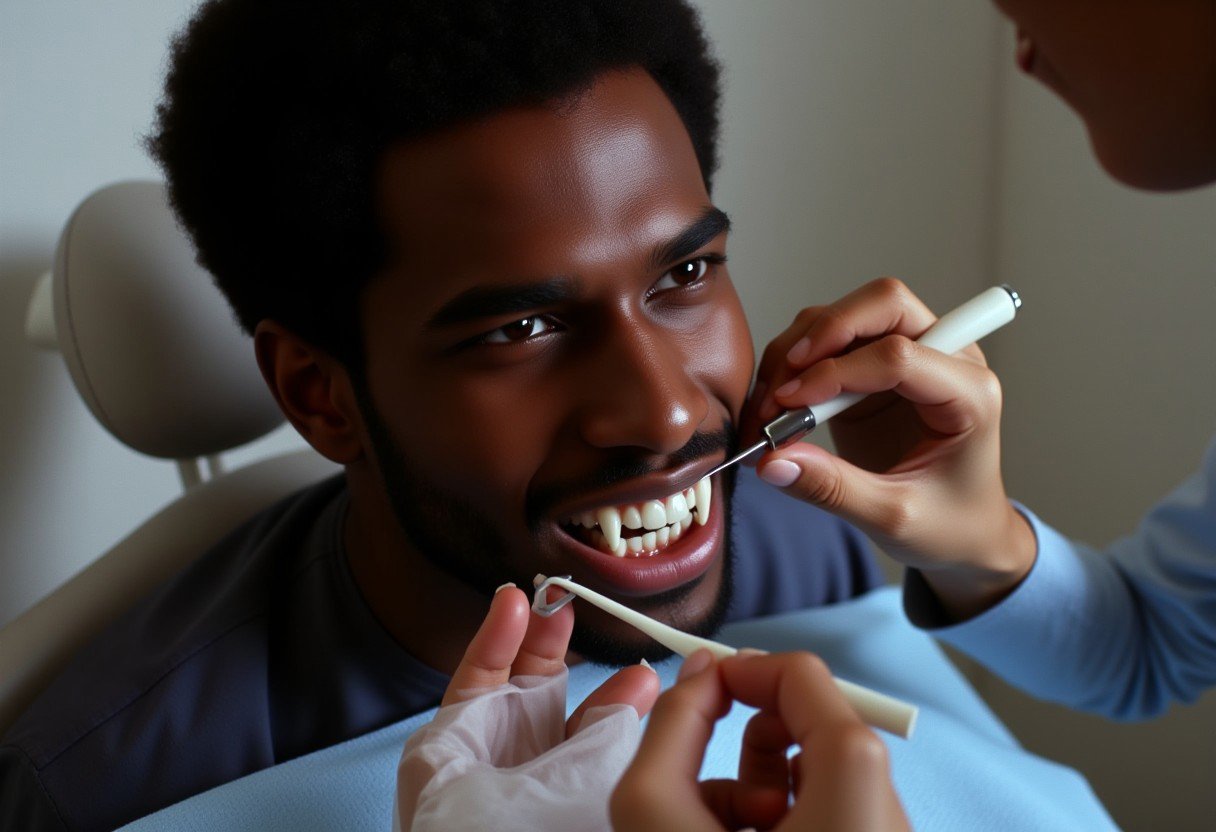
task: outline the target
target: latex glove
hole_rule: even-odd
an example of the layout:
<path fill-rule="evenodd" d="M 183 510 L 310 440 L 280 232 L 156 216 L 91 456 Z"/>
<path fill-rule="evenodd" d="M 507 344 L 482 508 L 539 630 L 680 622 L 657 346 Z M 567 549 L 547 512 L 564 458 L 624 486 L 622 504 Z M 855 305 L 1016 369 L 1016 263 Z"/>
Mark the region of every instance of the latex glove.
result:
<path fill-rule="evenodd" d="M 794 443 L 764 456 L 758 463 L 759 476 L 790 494 L 834 513 L 863 529 L 887 554 L 920 572 L 955 619 L 967 618 L 999 601 L 1021 581 L 1033 564 L 1037 547 L 1032 530 L 1007 499 L 1000 466 L 1001 386 L 976 345 L 952 357 L 914 343 L 937 318 L 901 281 L 876 280 L 829 306 L 805 308 L 790 327 L 768 346 L 761 362 L 755 388 L 741 419 L 741 439 L 747 443 L 758 440 L 761 426 L 785 410 L 822 403 L 845 391 L 874 394 L 829 422 L 838 456 L 809 443 Z"/>
<path fill-rule="evenodd" d="M 570 605 L 548 618 L 531 614 L 528 596 L 511 586 L 496 593 L 486 617 L 455 672 L 434 720 L 407 739 L 398 770 L 394 829 L 429 830 L 473 829 L 520 830 L 566 829 L 597 830 L 608 829 L 607 802 L 614 785 L 637 748 L 641 717 L 649 712 L 659 692 L 659 678 L 645 665 L 624 668 L 598 688 L 566 719 L 566 653 L 575 615 Z"/>
<path fill-rule="evenodd" d="M 891 782 L 886 746 L 861 720 L 839 692 L 823 662 L 809 653 L 734 656 L 715 664 L 707 650 L 692 654 L 680 671 L 680 681 L 661 696 L 655 706 L 636 757 L 613 794 L 610 813 L 615 829 L 631 832 L 686 830 L 700 832 L 746 828 L 846 832 L 892 832 L 911 829 Z M 715 722 L 729 710 L 733 699 L 759 709 L 744 728 L 738 780 L 696 781 Z M 795 757 L 786 758 L 791 745 L 801 746 Z"/>

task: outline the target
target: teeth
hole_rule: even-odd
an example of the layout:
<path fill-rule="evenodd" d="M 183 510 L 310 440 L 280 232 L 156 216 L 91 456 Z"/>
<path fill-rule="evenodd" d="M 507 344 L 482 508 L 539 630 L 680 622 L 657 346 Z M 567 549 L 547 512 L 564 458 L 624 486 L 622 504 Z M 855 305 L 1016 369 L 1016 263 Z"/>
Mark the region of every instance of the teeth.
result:
<path fill-rule="evenodd" d="M 648 530 L 656 530 L 667 525 L 667 513 L 663 502 L 656 500 L 651 500 L 643 504 L 641 511 L 642 526 Z"/>
<path fill-rule="evenodd" d="M 667 498 L 665 502 L 666 515 L 669 522 L 674 522 L 682 520 L 689 515 L 689 510 L 686 499 L 682 493 L 678 493 Z"/>
<path fill-rule="evenodd" d="M 643 527 L 641 515 L 637 507 L 633 506 L 628 506 L 622 513 L 622 522 L 624 527 L 631 529 L 639 529 Z"/>
<path fill-rule="evenodd" d="M 705 525 L 709 519 L 711 504 L 711 480 L 707 477 L 700 480 L 694 485 L 696 512 L 696 522 L 700 525 Z"/>
<path fill-rule="evenodd" d="M 615 550 L 621 538 L 621 513 L 616 507 L 606 507 L 599 509 L 596 513 L 596 517 L 599 523 L 601 531 L 605 538 L 609 550 Z"/>
<path fill-rule="evenodd" d="M 707 478 L 699 481 L 692 487 L 661 500 L 649 500 L 641 504 L 618 507 L 611 506 L 592 511 L 584 511 L 568 519 L 568 524 L 590 529 L 590 542 L 605 552 L 619 557 L 657 554 L 665 547 L 679 540 L 695 524 L 704 525 L 709 521 L 712 493 L 711 481 Z M 621 531 L 644 532 L 623 537 Z"/>

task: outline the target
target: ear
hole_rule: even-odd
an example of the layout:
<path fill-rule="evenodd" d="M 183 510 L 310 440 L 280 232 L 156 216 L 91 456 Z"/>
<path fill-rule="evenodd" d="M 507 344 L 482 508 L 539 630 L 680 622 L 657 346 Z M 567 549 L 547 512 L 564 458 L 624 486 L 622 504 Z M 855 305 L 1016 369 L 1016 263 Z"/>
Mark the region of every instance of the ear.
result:
<path fill-rule="evenodd" d="M 253 332 L 255 353 L 262 375 L 286 418 L 313 448 L 332 461 L 342 464 L 354 462 L 363 455 L 361 420 L 349 373 L 345 367 L 326 352 L 312 345 L 278 323 L 270 320 L 262 320 Z"/>

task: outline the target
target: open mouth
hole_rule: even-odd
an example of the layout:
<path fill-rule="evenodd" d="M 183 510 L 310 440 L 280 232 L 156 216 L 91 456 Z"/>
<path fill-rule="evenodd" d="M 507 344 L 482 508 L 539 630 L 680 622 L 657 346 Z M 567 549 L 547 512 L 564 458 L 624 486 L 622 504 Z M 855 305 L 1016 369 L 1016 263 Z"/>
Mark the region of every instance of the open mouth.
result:
<path fill-rule="evenodd" d="M 1037 49 L 1032 38 L 1023 30 L 1018 28 L 1016 36 L 1015 60 L 1020 69 L 1027 74 L 1032 74 L 1036 65 Z"/>
<path fill-rule="evenodd" d="M 607 554 L 622 558 L 652 557 L 658 555 L 681 538 L 694 525 L 704 525 L 709 521 L 712 502 L 711 480 L 706 476 L 691 487 L 659 499 L 652 499 L 637 503 L 609 506 L 583 512 L 562 522 L 563 528 L 576 539 Z"/>

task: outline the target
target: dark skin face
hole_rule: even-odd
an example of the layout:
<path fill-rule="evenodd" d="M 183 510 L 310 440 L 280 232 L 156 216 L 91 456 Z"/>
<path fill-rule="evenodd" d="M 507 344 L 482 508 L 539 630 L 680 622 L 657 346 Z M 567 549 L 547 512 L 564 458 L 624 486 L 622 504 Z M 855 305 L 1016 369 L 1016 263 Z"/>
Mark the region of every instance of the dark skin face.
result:
<path fill-rule="evenodd" d="M 1019 34 L 1019 64 L 1065 100 L 1085 122 L 1096 157 L 1113 177 L 1129 185 L 1154 190 L 1176 190 L 1216 181 L 1216 19 L 1216 3 L 1211 0 L 996 0 L 997 7 L 1016 24 Z"/>
<path fill-rule="evenodd" d="M 748 328 L 725 266 L 726 218 L 712 206 L 687 131 L 651 76 L 638 70 L 602 75 L 588 92 L 553 106 L 515 109 L 389 149 L 380 170 L 380 212 L 391 250 L 388 266 L 361 297 L 367 361 L 364 405 L 344 368 L 270 321 L 258 327 L 257 351 L 265 376 L 297 429 L 323 454 L 346 464 L 351 500 L 346 526 L 347 554 L 358 584 L 381 622 L 415 657 L 450 673 L 485 612 L 489 592 L 508 579 L 528 588 L 533 574 L 566 574 L 678 626 L 697 628 L 722 594 L 725 500 L 716 478 L 712 518 L 665 552 L 629 563 L 576 541 L 566 520 L 601 506 L 622 506 L 687 490 L 721 458 L 747 393 L 754 361 Z M 591 606 L 577 607 L 579 625 L 640 649 L 649 641 Z"/>

